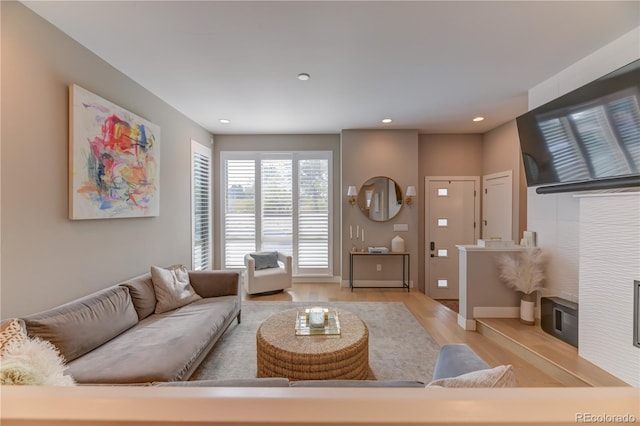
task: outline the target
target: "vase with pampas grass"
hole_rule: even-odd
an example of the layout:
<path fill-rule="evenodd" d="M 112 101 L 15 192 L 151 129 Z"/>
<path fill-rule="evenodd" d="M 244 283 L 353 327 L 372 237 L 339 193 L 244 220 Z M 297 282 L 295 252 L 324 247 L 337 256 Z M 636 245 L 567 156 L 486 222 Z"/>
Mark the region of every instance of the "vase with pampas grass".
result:
<path fill-rule="evenodd" d="M 501 280 L 509 287 L 521 293 L 520 318 L 521 322 L 528 325 L 533 325 L 535 322 L 534 310 L 536 297 L 535 293 L 544 287 L 546 257 L 540 248 L 528 248 L 515 256 L 507 255 L 503 255 L 498 258 L 499 274 Z"/>

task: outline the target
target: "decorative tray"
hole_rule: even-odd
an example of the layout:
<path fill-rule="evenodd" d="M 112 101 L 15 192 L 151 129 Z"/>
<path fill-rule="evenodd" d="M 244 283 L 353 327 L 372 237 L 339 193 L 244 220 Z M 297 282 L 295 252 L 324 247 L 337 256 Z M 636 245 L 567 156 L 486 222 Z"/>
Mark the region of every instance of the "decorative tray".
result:
<path fill-rule="evenodd" d="M 297 312 L 295 327 L 295 333 L 302 336 L 309 335 L 340 335 L 340 324 L 337 312 L 335 310 L 331 310 L 327 308 L 321 308 L 324 318 L 324 322 L 323 326 L 315 327 L 311 327 L 311 321 L 312 309 L 317 313 L 317 308 L 308 308 Z"/>

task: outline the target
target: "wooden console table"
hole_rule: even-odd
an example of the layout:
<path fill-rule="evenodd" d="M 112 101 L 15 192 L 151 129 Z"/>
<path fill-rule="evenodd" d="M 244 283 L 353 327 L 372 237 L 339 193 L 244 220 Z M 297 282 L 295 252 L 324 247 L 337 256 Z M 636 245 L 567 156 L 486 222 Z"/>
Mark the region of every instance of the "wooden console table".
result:
<path fill-rule="evenodd" d="M 361 256 L 402 256 L 402 288 L 406 287 L 408 292 L 410 292 L 410 252 L 371 253 L 365 252 L 350 252 L 349 286 L 352 292 L 354 288 L 399 288 L 401 287 L 377 286 L 362 286 L 354 287 L 353 281 L 354 263 L 354 257 Z"/>

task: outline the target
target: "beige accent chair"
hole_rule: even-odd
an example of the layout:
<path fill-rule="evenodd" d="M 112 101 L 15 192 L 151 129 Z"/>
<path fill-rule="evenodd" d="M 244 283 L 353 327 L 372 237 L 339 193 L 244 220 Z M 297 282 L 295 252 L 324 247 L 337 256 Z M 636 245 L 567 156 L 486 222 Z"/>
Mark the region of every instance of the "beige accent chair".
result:
<path fill-rule="evenodd" d="M 277 251 L 278 267 L 255 270 L 255 259 L 249 254 L 245 254 L 244 259 L 245 268 L 244 275 L 244 285 L 248 294 L 271 294 L 283 291 L 286 288 L 291 287 L 292 279 L 292 256 Z M 260 253 L 251 253 L 255 255 Z"/>

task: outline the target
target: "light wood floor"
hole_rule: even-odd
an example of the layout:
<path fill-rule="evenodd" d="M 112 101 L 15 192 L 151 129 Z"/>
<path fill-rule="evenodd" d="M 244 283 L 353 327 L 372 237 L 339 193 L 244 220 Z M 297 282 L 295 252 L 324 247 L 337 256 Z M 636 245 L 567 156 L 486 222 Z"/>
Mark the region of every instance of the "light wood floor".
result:
<path fill-rule="evenodd" d="M 270 300 L 281 300 L 320 302 L 343 301 L 384 301 L 403 302 L 437 343 L 441 345 L 448 343 L 466 343 L 491 366 L 503 364 L 510 364 L 514 366 L 518 387 L 561 387 L 562 383 L 531 364 L 524 359 L 505 349 L 491 339 L 476 332 L 466 331 L 457 325 L 457 313 L 419 292 L 399 289 L 357 289 L 352 292 L 347 288 L 341 288 L 338 284 L 330 283 L 306 284 L 296 284 L 282 293 L 265 296 L 251 296 L 244 293 L 244 299 L 253 301 Z"/>

